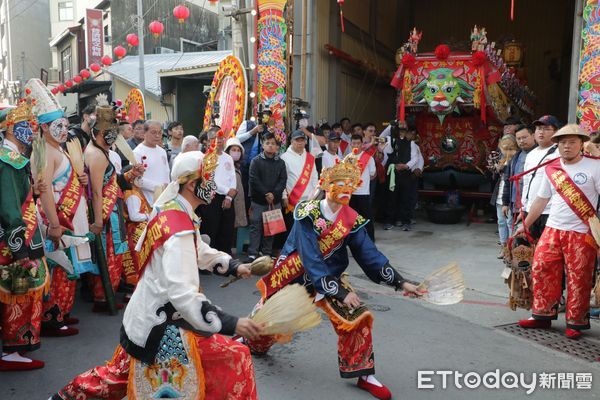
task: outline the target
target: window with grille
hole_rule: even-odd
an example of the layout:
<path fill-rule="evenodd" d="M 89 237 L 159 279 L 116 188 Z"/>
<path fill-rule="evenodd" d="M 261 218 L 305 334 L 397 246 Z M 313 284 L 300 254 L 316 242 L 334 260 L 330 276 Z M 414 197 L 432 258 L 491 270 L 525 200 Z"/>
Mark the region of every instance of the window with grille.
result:
<path fill-rule="evenodd" d="M 59 21 L 66 21 L 73 20 L 74 18 L 74 2 L 72 1 L 59 1 L 58 4 L 59 17 Z"/>

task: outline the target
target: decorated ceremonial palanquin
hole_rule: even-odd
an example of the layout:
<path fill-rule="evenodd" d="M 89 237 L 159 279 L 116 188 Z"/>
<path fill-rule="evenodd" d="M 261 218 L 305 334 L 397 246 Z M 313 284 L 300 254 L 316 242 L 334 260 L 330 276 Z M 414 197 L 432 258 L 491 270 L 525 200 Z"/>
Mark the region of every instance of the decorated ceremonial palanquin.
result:
<path fill-rule="evenodd" d="M 409 119 L 414 119 L 420 140 L 419 144 L 425 162 L 424 181 L 426 185 L 481 190 L 488 180 L 486 173 L 488 155 L 495 150 L 502 135 L 502 123 L 512 115 L 528 121 L 533 111 L 534 96 L 517 76 L 515 70 L 507 65 L 494 45 L 488 45 L 486 38 L 475 29 L 476 43 L 474 52 L 454 52 L 446 45 L 439 45 L 433 53 L 411 53 L 415 46 L 406 45 L 401 50 L 400 64 L 391 82 L 398 91 L 397 116 L 401 123 Z M 481 32 L 485 35 L 485 27 Z"/>

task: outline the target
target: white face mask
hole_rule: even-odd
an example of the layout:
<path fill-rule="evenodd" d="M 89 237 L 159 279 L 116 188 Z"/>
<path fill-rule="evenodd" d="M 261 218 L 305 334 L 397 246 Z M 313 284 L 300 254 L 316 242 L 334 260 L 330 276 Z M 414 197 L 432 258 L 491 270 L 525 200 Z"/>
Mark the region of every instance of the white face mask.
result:
<path fill-rule="evenodd" d="M 237 150 L 231 150 L 230 153 L 230 155 L 234 161 L 239 161 L 241 157 L 241 151 Z"/>

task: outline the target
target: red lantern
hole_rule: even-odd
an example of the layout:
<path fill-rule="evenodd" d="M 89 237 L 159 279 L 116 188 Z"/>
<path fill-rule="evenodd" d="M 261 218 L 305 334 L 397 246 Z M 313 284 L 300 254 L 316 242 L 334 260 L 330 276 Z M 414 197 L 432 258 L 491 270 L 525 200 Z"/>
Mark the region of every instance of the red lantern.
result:
<path fill-rule="evenodd" d="M 101 69 L 100 65 L 99 65 L 96 63 L 91 63 L 93 64 L 89 64 L 91 65 L 89 66 L 92 71 L 96 73 L 100 71 Z"/>
<path fill-rule="evenodd" d="M 173 14 L 178 20 L 180 24 L 183 24 L 188 17 L 189 17 L 190 13 L 189 9 L 184 5 L 177 5 L 173 10 Z"/>
<path fill-rule="evenodd" d="M 65 90 L 65 86 L 63 84 L 59 84 L 57 87 L 59 92 L 64 92 Z"/>
<path fill-rule="evenodd" d="M 214 5 L 215 4 L 219 1 L 217 0 L 208 0 L 209 2 L 210 3 Z"/>
<path fill-rule="evenodd" d="M 89 79 L 91 76 L 90 72 L 86 69 L 82 69 L 80 72 L 80 76 L 85 80 L 85 79 Z"/>
<path fill-rule="evenodd" d="M 159 21 L 155 20 L 149 24 L 149 29 L 155 38 L 158 38 L 162 33 L 164 29 L 164 25 Z"/>
<path fill-rule="evenodd" d="M 81 76 L 78 75 L 74 77 L 73 80 L 76 84 L 80 84 L 82 81 L 83 80 Z"/>
<path fill-rule="evenodd" d="M 58 87 L 55 87 L 51 89 L 51 93 L 54 95 L 57 95 L 59 91 Z"/>
<path fill-rule="evenodd" d="M 120 46 L 116 46 L 113 51 L 115 55 L 118 59 L 120 59 L 126 55 L 126 49 L 123 47 L 119 45 Z"/>
<path fill-rule="evenodd" d="M 65 86 L 68 88 L 71 88 L 73 85 L 73 81 L 71 80 L 69 80 L 65 82 Z"/>
<path fill-rule="evenodd" d="M 101 61 L 104 66 L 110 66 L 112 63 L 112 58 L 110 56 L 106 55 L 102 57 Z"/>
<path fill-rule="evenodd" d="M 137 35 L 133 33 L 131 33 L 126 36 L 126 40 L 130 47 L 135 47 L 139 45 L 139 39 Z"/>

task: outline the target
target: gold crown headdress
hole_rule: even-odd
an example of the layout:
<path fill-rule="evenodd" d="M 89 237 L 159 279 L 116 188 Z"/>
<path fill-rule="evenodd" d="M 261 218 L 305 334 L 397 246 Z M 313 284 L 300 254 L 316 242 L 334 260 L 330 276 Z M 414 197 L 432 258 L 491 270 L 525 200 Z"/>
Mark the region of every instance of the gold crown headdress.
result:
<path fill-rule="evenodd" d="M 26 121 L 30 123 L 31 128 L 35 130 L 37 124 L 37 120 L 36 116 L 33 112 L 33 107 L 35 104 L 35 99 L 31 99 L 27 94 L 27 97 L 20 99 L 17 107 L 9 111 L 6 118 L 6 126 L 7 128 L 17 123 Z"/>
<path fill-rule="evenodd" d="M 114 130 L 118 128 L 118 121 L 116 117 L 116 113 L 113 107 L 109 104 L 108 100 L 107 95 L 102 93 L 96 96 L 96 123 L 94 126 L 94 128 L 100 131 L 105 131 Z"/>
<path fill-rule="evenodd" d="M 342 161 L 336 161 L 335 165 L 322 171 L 320 182 L 321 189 L 326 190 L 331 183 L 342 180 L 354 188 L 354 190 L 358 189 L 362 183 L 361 176 L 361 170 L 358 158 L 358 150 L 355 149 L 347 155 Z"/>

